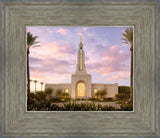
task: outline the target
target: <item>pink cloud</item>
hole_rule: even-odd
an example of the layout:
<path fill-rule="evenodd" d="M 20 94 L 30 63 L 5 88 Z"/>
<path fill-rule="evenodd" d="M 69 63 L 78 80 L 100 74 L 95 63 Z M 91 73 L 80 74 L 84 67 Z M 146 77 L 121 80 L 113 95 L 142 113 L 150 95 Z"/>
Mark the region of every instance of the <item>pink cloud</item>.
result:
<path fill-rule="evenodd" d="M 30 68 L 31 72 L 34 71 L 39 71 L 45 73 L 50 73 L 65 74 L 70 73 L 68 74 L 72 73 L 71 71 L 73 70 L 71 69 L 74 64 L 73 63 L 63 59 L 58 59 L 53 57 L 43 58 L 39 59 L 34 57 L 30 57 Z"/>
<path fill-rule="evenodd" d="M 84 34 L 80 32 L 78 33 L 76 34 L 80 36 L 82 35 L 83 37 Z"/>
<path fill-rule="evenodd" d="M 93 60 L 91 60 L 91 57 L 90 57 L 88 62 L 86 62 L 88 70 L 90 71 L 94 71 L 103 75 L 108 75 L 113 72 L 123 72 L 128 71 L 130 70 L 130 66 L 127 64 L 124 63 L 127 62 L 130 58 L 130 53 L 123 52 L 119 52 L 118 47 L 119 46 L 111 46 L 111 47 L 105 50 L 103 50 L 99 56 L 99 58 L 96 58 L 92 56 Z"/>
<path fill-rule="evenodd" d="M 40 72 L 41 71 L 33 71 L 29 74 L 31 74 L 31 78 L 29 79 L 34 80 L 38 80 L 38 82 L 53 83 L 53 82 L 58 83 L 59 83 L 64 80 L 68 77 L 68 74 L 52 74 L 52 75 L 48 73 L 48 74 Z"/>
<path fill-rule="evenodd" d="M 60 43 L 55 41 L 55 42 L 50 43 L 46 43 L 44 46 L 35 48 L 31 48 L 30 51 L 30 57 L 34 57 L 40 59 L 47 59 L 51 57 L 61 59 L 67 60 L 71 60 L 72 61 L 76 55 L 76 52 L 75 47 L 71 44 L 66 42 Z"/>
<path fill-rule="evenodd" d="M 55 32 L 62 34 L 62 35 L 66 35 L 68 31 L 67 29 L 60 28 Z"/>
<path fill-rule="evenodd" d="M 52 33 L 53 33 L 53 30 L 48 28 L 47 27 L 47 32 Z"/>
<path fill-rule="evenodd" d="M 120 50 L 119 53 L 124 53 L 124 51 L 122 50 Z"/>
<path fill-rule="evenodd" d="M 82 28 L 83 31 L 87 31 L 87 28 L 85 27 Z"/>
<path fill-rule="evenodd" d="M 31 78 L 44 81 L 50 83 L 48 82 L 54 81 L 54 80 L 59 77 L 55 77 L 55 75 L 53 77 L 50 76 L 51 74 L 56 74 L 56 75 L 60 77 L 60 75 L 63 76 L 69 75 L 75 71 L 76 64 L 77 58 L 76 59 L 77 53 L 77 52 L 73 46 L 73 45 L 69 43 L 64 41 L 63 43 L 55 42 L 50 43 L 46 43 L 45 46 L 33 48 L 30 49 L 30 66 Z M 48 79 L 46 74 L 49 74 L 48 77 Z M 65 79 L 67 78 L 63 77 L 61 78 Z M 49 79 L 49 76 L 52 77 Z M 60 78 L 57 80 L 61 80 Z"/>
<path fill-rule="evenodd" d="M 107 76 L 106 77 L 107 82 L 108 81 L 112 81 L 123 80 L 128 79 L 130 76 L 130 72 L 128 71 L 124 71 L 126 72 L 119 72 L 115 74 Z"/>

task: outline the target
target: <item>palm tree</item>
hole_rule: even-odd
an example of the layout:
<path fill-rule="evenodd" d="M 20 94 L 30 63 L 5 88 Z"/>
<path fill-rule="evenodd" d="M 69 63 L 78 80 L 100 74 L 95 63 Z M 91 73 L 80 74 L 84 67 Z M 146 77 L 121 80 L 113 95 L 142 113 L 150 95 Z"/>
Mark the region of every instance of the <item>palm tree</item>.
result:
<path fill-rule="evenodd" d="M 126 32 L 121 34 L 125 37 L 122 38 L 123 42 L 123 43 L 128 44 L 130 45 L 131 57 L 131 64 L 130 71 L 131 69 L 130 78 L 130 97 L 132 102 L 133 100 L 133 28 L 132 27 L 128 27 L 125 31 Z"/>
<path fill-rule="evenodd" d="M 36 88 L 37 80 L 34 80 L 35 86 L 35 94 L 37 90 Z"/>
<path fill-rule="evenodd" d="M 41 91 L 43 91 L 43 84 L 45 83 L 41 82 L 40 85 L 41 83 Z"/>
<path fill-rule="evenodd" d="M 29 32 L 27 32 L 27 82 L 28 80 L 27 87 L 27 92 L 29 97 L 30 93 L 30 78 L 29 65 L 29 55 L 30 51 L 29 50 L 31 46 L 38 46 L 34 44 L 36 44 L 39 43 L 35 40 L 39 37 L 35 36 L 34 36 Z"/>

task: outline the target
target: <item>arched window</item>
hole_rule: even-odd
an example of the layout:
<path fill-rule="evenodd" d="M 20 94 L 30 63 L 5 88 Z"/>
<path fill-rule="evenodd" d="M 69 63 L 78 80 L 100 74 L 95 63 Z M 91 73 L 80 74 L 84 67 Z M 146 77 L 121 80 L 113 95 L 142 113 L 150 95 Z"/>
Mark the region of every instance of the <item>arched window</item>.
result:
<path fill-rule="evenodd" d="M 77 96 L 80 97 L 84 97 L 85 95 L 85 84 L 83 82 L 79 82 L 77 85 Z"/>
<path fill-rule="evenodd" d="M 94 93 L 95 95 L 98 91 L 99 90 L 95 88 L 94 91 Z"/>
<path fill-rule="evenodd" d="M 65 93 L 68 93 L 69 92 L 67 87 L 65 90 Z"/>

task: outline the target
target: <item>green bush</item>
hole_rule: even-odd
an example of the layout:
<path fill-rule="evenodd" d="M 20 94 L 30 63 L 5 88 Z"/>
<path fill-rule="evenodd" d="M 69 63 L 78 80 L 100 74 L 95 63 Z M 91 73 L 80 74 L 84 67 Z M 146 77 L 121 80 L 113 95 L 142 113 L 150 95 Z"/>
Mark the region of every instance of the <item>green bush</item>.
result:
<path fill-rule="evenodd" d="M 99 92 L 101 97 L 104 97 L 107 93 L 106 89 L 103 89 L 98 91 Z"/>
<path fill-rule="evenodd" d="M 70 101 L 72 99 L 70 98 L 65 98 L 65 101 Z"/>
<path fill-rule="evenodd" d="M 121 111 L 133 111 L 133 102 L 129 102 L 127 103 L 121 104 L 120 109 L 121 107 Z"/>
<path fill-rule="evenodd" d="M 104 111 L 118 111 L 118 109 L 114 107 L 110 106 L 106 106 L 108 105 L 104 106 L 103 106 L 101 110 Z"/>
<path fill-rule="evenodd" d="M 53 102 L 61 102 L 61 99 L 63 98 L 59 97 L 54 97 L 50 98 L 50 101 Z"/>
<path fill-rule="evenodd" d="M 62 90 L 61 89 L 57 89 L 56 92 L 56 96 L 62 96 Z"/>
<path fill-rule="evenodd" d="M 127 97 L 124 93 L 119 93 L 117 94 L 116 95 L 117 99 L 120 100 L 124 100 L 128 99 L 128 95 Z"/>
<path fill-rule="evenodd" d="M 111 106 L 103 106 L 100 104 L 96 105 L 95 103 L 83 103 L 79 104 L 73 103 L 68 103 L 63 105 L 65 106 L 61 109 L 64 111 L 116 111 L 120 110 L 116 108 Z"/>
<path fill-rule="evenodd" d="M 89 98 L 90 102 L 91 101 L 97 100 L 97 98 Z"/>
<path fill-rule="evenodd" d="M 107 93 L 106 89 L 100 89 L 102 90 L 98 90 L 97 93 L 94 94 L 94 97 L 98 99 L 103 98 Z"/>
<path fill-rule="evenodd" d="M 125 102 L 122 101 L 117 101 L 116 104 L 121 104 Z"/>
<path fill-rule="evenodd" d="M 118 86 L 118 89 L 119 93 L 130 93 L 130 87 L 128 86 Z"/>
<path fill-rule="evenodd" d="M 47 93 L 46 95 L 46 93 L 42 91 L 40 91 L 36 92 L 34 95 L 34 93 L 30 93 L 30 96 L 28 100 L 27 101 L 27 109 L 28 111 L 33 110 L 35 111 L 48 110 L 47 108 L 50 106 L 50 101 L 46 100 Z"/>
<path fill-rule="evenodd" d="M 121 104 L 120 109 L 110 106 L 104 105 L 106 106 L 102 106 L 101 104 L 96 105 L 93 101 L 93 103 L 83 103 L 79 104 L 74 102 L 73 103 L 69 102 L 70 103 L 64 103 L 63 106 L 58 106 L 57 104 L 53 104 L 53 102 L 62 102 L 61 99 L 62 101 L 62 97 L 54 97 L 51 99 L 47 100 L 46 97 L 46 93 L 40 91 L 35 94 L 33 93 L 30 94 L 30 100 L 27 100 L 27 110 L 30 111 L 132 111 L 133 109 L 133 103 L 130 101 L 126 102 L 121 102 Z M 70 101 L 70 98 L 66 98 L 63 102 Z M 111 98 L 106 98 L 106 100 L 111 100 Z"/>
<path fill-rule="evenodd" d="M 53 90 L 51 88 L 47 88 L 45 91 L 45 92 L 47 95 L 51 95 Z"/>
<path fill-rule="evenodd" d="M 62 93 L 62 97 L 65 98 L 65 99 L 70 97 L 69 93 Z"/>
<path fill-rule="evenodd" d="M 130 87 L 126 86 L 119 86 L 118 89 L 119 94 L 123 94 L 125 99 L 129 99 L 130 97 Z"/>
<path fill-rule="evenodd" d="M 36 98 L 36 95 L 34 93 L 30 93 L 30 97 L 31 99 Z"/>
<path fill-rule="evenodd" d="M 35 93 L 36 97 L 36 100 L 44 100 L 46 98 L 47 94 L 46 93 L 42 91 L 39 91 Z"/>
<path fill-rule="evenodd" d="M 34 111 L 39 111 L 48 110 L 49 106 L 50 108 L 51 102 L 50 101 L 43 99 L 45 100 L 34 100 L 34 102 L 30 104 L 27 105 L 27 110 L 29 111 L 33 110 Z"/>
<path fill-rule="evenodd" d="M 104 98 L 104 101 L 113 101 L 113 98 L 109 97 L 108 98 Z"/>
<path fill-rule="evenodd" d="M 82 100 L 78 98 L 74 100 L 79 101 Z"/>
<path fill-rule="evenodd" d="M 63 107 L 61 107 L 56 104 L 52 104 L 49 108 L 49 111 L 62 111 L 63 109 Z"/>

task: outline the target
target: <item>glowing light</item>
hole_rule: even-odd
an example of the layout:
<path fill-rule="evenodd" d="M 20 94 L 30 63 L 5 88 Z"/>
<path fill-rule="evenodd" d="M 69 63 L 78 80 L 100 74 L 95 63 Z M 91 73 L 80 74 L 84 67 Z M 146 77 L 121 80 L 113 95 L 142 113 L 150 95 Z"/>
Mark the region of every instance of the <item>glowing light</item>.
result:
<path fill-rule="evenodd" d="M 83 82 L 79 82 L 77 85 L 77 93 L 78 97 L 84 97 L 85 95 L 85 84 Z"/>

